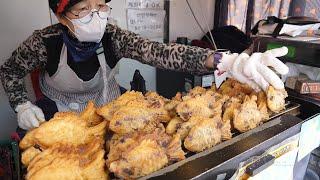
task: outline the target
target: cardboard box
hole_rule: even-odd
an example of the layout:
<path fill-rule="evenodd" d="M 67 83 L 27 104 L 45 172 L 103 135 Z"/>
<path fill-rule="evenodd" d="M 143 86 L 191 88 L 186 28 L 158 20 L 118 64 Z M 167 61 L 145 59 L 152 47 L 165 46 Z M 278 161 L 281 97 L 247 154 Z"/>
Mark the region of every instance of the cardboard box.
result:
<path fill-rule="evenodd" d="M 319 94 L 320 92 L 320 82 L 308 80 L 298 80 L 295 84 L 295 91 L 299 92 L 301 94 Z"/>
<path fill-rule="evenodd" d="M 306 75 L 302 74 L 298 75 L 300 76 L 288 77 L 286 80 L 285 85 L 286 87 L 294 90 L 296 86 L 297 81 L 306 81 L 310 80 Z"/>

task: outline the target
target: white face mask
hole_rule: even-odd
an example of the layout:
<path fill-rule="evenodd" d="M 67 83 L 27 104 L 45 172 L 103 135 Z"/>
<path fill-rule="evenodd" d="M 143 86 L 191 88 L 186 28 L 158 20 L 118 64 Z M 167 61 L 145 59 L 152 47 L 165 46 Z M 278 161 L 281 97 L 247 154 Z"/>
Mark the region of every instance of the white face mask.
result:
<path fill-rule="evenodd" d="M 108 22 L 108 18 L 103 18 L 105 19 L 100 18 L 96 11 L 93 14 L 91 13 L 84 17 L 80 19 L 70 19 L 66 17 L 69 21 L 71 21 L 74 27 L 75 31 L 76 32 L 73 32 L 77 39 L 81 42 L 100 42 L 104 34 L 106 26 Z M 86 20 L 91 18 L 90 16 L 93 16 L 91 20 L 91 21 L 87 23 L 83 23 L 83 22 L 87 22 L 89 20 Z M 107 12 L 98 12 L 102 14 Z"/>

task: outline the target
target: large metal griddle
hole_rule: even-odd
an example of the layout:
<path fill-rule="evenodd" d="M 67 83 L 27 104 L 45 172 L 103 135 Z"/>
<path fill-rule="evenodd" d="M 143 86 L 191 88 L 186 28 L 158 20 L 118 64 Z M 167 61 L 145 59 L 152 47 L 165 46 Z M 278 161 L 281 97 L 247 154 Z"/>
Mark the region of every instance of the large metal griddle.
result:
<path fill-rule="evenodd" d="M 278 144 L 287 139 L 296 135 L 300 132 L 301 124 L 309 118 L 320 112 L 320 107 L 312 103 L 306 101 L 298 97 L 289 97 L 286 105 L 286 109 L 280 113 L 271 115 L 271 117 L 269 121 L 252 130 L 241 134 L 236 132 L 231 140 L 225 141 L 205 151 L 196 154 L 192 153 L 188 153 L 186 159 L 166 167 L 154 173 L 140 179 L 212 179 L 216 179 L 217 175 L 222 174 L 226 174 L 226 179 L 230 178 L 238 168 L 240 162 L 245 161 L 251 157 L 261 155 L 268 149 Z"/>

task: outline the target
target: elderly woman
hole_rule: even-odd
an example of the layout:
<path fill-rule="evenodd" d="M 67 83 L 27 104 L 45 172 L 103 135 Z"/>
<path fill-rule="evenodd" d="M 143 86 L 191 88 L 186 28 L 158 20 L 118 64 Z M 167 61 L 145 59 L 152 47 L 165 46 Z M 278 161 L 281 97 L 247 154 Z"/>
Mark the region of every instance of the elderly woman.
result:
<path fill-rule="evenodd" d="M 98 107 L 118 97 L 120 93 L 119 88 L 111 72 L 119 60 L 124 57 L 137 60 L 146 64 L 161 68 L 192 73 L 197 72 L 206 72 L 217 68 L 221 71 L 229 71 L 230 75 L 242 82 L 247 83 L 255 89 L 265 89 L 270 84 L 278 88 L 283 88 L 283 83 L 267 66 L 274 66 L 281 74 L 286 73 L 286 68 L 276 57 L 286 54 L 287 49 L 284 48 L 262 54 L 257 52 L 251 56 L 244 53 L 239 55 L 222 53 L 200 48 L 175 44 L 164 44 L 150 41 L 130 32 L 108 23 L 108 19 L 111 9 L 105 0 L 49 0 L 50 6 L 60 23 L 35 32 L 13 52 L 12 56 L 1 66 L 1 80 L 12 107 L 17 113 L 19 127 L 26 130 L 39 126 L 40 122 L 50 119 L 56 111 L 74 111 L 78 112 L 84 109 L 88 100 L 94 100 Z M 28 99 L 23 79 L 26 75 L 36 69 L 41 69 L 39 81 L 44 98 L 39 100 L 33 104 Z M 105 58 L 98 58 L 96 51 L 102 45 L 104 52 Z"/>

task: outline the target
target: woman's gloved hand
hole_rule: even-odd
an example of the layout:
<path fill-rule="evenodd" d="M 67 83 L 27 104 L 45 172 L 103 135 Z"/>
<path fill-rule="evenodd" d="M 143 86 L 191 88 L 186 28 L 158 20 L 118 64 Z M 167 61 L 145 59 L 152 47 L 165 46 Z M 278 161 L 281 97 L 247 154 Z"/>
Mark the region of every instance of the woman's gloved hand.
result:
<path fill-rule="evenodd" d="M 277 89 L 284 89 L 284 84 L 280 78 L 278 77 L 276 73 L 272 71 L 269 67 L 271 67 L 280 74 L 283 75 L 287 74 L 289 72 L 289 68 L 277 58 L 285 55 L 288 53 L 288 49 L 285 47 L 280 48 L 269 50 L 263 53 L 253 53 L 250 57 L 247 53 L 235 54 L 224 54 L 219 63 L 217 67 L 220 72 L 229 72 L 229 75 L 237 80 L 242 83 L 246 83 L 256 91 L 262 90 L 266 91 L 269 85 L 271 85 Z"/>
<path fill-rule="evenodd" d="M 16 110 L 17 114 L 18 122 L 18 126 L 23 129 L 26 130 L 33 129 L 31 128 L 39 127 L 40 123 L 45 121 L 45 118 L 42 110 L 38 107 L 34 105 L 30 102 L 29 101 L 25 103 L 17 106 L 15 110 Z"/>

